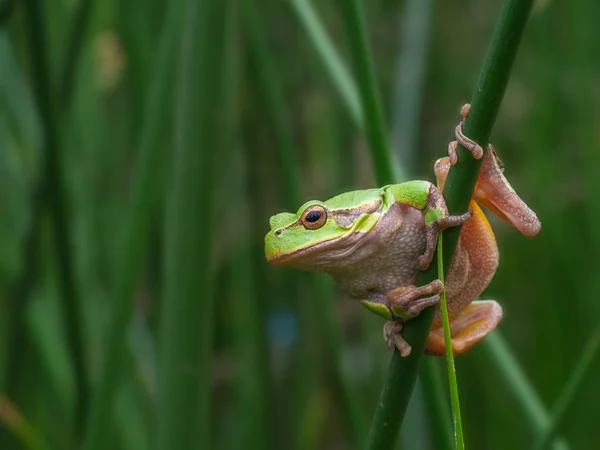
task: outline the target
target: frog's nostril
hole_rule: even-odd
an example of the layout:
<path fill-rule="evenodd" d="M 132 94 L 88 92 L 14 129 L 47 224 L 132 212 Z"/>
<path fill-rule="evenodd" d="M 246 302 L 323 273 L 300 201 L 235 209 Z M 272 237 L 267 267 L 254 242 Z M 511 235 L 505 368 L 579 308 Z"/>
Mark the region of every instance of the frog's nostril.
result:
<path fill-rule="evenodd" d="M 276 230 L 274 234 L 276 235 L 274 236 L 278 236 L 280 235 L 282 231 L 280 230 Z"/>

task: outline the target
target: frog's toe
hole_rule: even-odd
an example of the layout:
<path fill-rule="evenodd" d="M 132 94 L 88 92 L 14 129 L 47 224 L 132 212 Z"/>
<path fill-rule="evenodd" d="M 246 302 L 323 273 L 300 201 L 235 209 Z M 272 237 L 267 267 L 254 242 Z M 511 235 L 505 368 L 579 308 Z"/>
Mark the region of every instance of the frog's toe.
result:
<path fill-rule="evenodd" d="M 412 285 L 397 288 L 387 293 L 387 297 L 392 313 L 396 316 L 405 319 L 411 318 L 417 316 L 424 309 L 433 306 L 438 305 L 440 300 L 440 294 L 444 289 L 443 283 L 438 278 L 425 285 L 417 287 Z"/>
<path fill-rule="evenodd" d="M 463 131 L 464 122 L 470 110 L 470 104 L 464 104 L 460 111 L 462 118 L 462 120 L 455 129 L 455 133 L 456 141 L 451 142 L 448 148 L 448 153 L 450 157 L 450 161 L 451 165 L 455 165 L 458 161 L 458 158 L 456 150 L 457 144 L 461 145 L 471 153 L 475 159 L 481 159 L 484 153 L 483 148 L 476 142 L 465 135 Z"/>
<path fill-rule="evenodd" d="M 474 302 L 461 311 L 460 314 L 451 320 L 451 335 L 453 354 L 457 355 L 462 353 L 481 340 L 488 334 L 493 331 L 502 318 L 502 309 L 499 303 L 493 300 L 487 300 Z M 441 325 L 430 331 L 426 349 L 426 354 L 441 356 L 446 355 L 443 329 Z"/>
<path fill-rule="evenodd" d="M 458 161 L 458 157 L 457 152 L 458 141 L 451 141 L 448 146 L 448 152 L 449 162 L 452 166 L 456 165 Z"/>
<path fill-rule="evenodd" d="M 384 339 L 390 349 L 397 348 L 400 353 L 402 357 L 406 357 L 410 354 L 412 349 L 410 345 L 406 342 L 402 335 L 402 332 L 404 324 L 403 320 L 398 320 L 388 321 L 384 326 Z"/>

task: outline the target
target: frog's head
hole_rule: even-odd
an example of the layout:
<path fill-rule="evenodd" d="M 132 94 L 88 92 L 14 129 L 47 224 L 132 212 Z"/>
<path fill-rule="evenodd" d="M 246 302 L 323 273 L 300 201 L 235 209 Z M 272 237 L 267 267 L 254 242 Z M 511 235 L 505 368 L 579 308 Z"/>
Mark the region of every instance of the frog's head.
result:
<path fill-rule="evenodd" d="M 295 213 L 281 213 L 271 217 L 269 233 L 265 236 L 265 254 L 268 261 L 276 265 L 285 265 L 313 271 L 325 271 L 332 262 L 341 262 L 345 256 L 349 255 L 359 246 L 361 241 L 378 222 L 386 206 L 385 193 L 383 189 L 370 189 L 345 193 L 324 202 L 316 201 L 308 201 Z"/>

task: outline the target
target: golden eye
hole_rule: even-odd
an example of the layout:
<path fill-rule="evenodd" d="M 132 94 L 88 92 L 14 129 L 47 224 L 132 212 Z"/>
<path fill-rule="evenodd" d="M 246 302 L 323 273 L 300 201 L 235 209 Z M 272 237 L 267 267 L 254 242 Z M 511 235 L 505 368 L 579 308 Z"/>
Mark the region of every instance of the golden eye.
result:
<path fill-rule="evenodd" d="M 301 219 L 303 226 L 307 229 L 314 230 L 322 227 L 325 223 L 327 219 L 327 212 L 325 208 L 319 205 L 315 205 L 307 208 L 302 214 Z"/>

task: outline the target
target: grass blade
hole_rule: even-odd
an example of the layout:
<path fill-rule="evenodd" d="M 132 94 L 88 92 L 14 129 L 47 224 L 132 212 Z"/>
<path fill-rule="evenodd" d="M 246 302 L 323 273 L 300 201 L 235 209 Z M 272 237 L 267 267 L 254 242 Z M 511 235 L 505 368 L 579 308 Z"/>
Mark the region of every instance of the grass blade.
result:
<path fill-rule="evenodd" d="M 126 336 L 133 310 L 133 296 L 140 270 L 146 254 L 150 219 L 157 211 L 161 197 L 161 183 L 157 182 L 160 178 L 162 148 L 158 137 L 161 129 L 161 124 L 166 118 L 164 112 L 167 108 L 168 90 L 172 69 L 175 64 L 181 17 L 178 3 L 170 2 L 159 44 L 154 74 L 140 140 L 139 154 L 133 178 L 133 188 L 131 204 L 131 215 L 127 220 L 124 237 L 125 248 L 119 270 L 113 310 L 107 330 L 105 359 L 102 366 L 99 384 L 94 395 L 90 416 L 86 430 L 84 450 L 100 450 L 108 447 L 106 440 L 110 435 L 106 430 L 111 429 L 112 405 L 126 364 L 125 359 L 127 348 Z"/>
<path fill-rule="evenodd" d="M 344 103 L 355 126 L 362 130 L 364 126 L 364 119 L 357 87 L 348 69 L 335 48 L 322 23 L 309 0 L 291 0 L 291 3 L 302 25 L 320 57 Z"/>
<path fill-rule="evenodd" d="M 393 149 L 405 171 L 410 174 L 414 174 L 417 166 L 419 122 L 420 117 L 422 86 L 424 82 L 432 12 L 434 0 L 408 0 L 405 2 L 401 30 L 400 49 L 398 53 L 397 70 L 395 86 L 393 133 Z"/>
<path fill-rule="evenodd" d="M 454 428 L 455 448 L 458 450 L 464 449 L 464 439 L 462 427 L 458 389 L 451 338 L 450 323 L 447 304 L 446 292 L 442 291 L 440 306 L 441 311 L 444 335 L 448 376 Z M 438 277 L 444 284 L 443 244 L 443 233 L 440 232 L 438 242 L 437 260 L 438 266 Z"/>
<path fill-rule="evenodd" d="M 342 0 L 340 5 L 344 18 L 347 33 L 350 43 L 350 49 L 353 59 L 361 100 L 362 109 L 365 119 L 365 127 L 366 135 L 372 154 L 372 160 L 379 185 L 390 183 L 399 178 L 398 169 L 389 150 L 386 134 L 386 128 L 378 90 L 363 22 L 362 11 L 359 0 Z"/>
<path fill-rule="evenodd" d="M 44 21 L 45 15 L 40 0 L 26 0 L 25 5 L 25 19 L 27 30 L 35 97 L 43 127 L 44 141 L 44 162 L 43 185 L 46 189 L 51 211 L 61 294 L 60 298 L 65 327 L 66 340 L 74 370 L 77 395 L 75 417 L 76 429 L 80 430 L 87 412 L 88 392 L 88 380 L 87 365 L 84 350 L 84 335 L 81 328 L 81 318 L 80 305 L 75 281 L 70 240 L 72 235 L 67 215 L 67 207 L 64 193 L 63 178 L 59 151 L 60 143 L 56 119 L 56 111 L 52 97 L 46 46 L 48 38 Z M 36 244 L 37 239 L 33 239 L 32 244 Z M 39 217 L 33 217 L 37 221 Z"/>
<path fill-rule="evenodd" d="M 75 83 L 76 68 L 87 28 L 90 18 L 92 12 L 93 0 L 83 0 L 78 2 L 76 11 L 71 21 L 71 27 L 67 44 L 66 57 L 64 64 L 60 89 L 61 97 L 61 105 L 64 109 L 69 107 Z"/>
<path fill-rule="evenodd" d="M 244 0 L 242 10 L 244 22 L 248 31 L 253 53 L 259 74 L 259 82 L 266 97 L 267 104 L 277 137 L 277 147 L 282 167 L 283 178 L 286 182 L 285 189 L 286 204 L 291 208 L 296 208 L 302 203 L 300 184 L 301 176 L 297 159 L 298 154 L 293 143 L 279 79 L 268 51 L 265 37 L 262 33 L 262 28 L 253 0 Z M 348 434 L 352 443 L 356 448 L 360 448 L 366 434 L 364 421 L 359 407 L 347 380 L 342 372 L 342 341 L 335 318 L 331 299 L 333 290 L 331 280 L 315 277 L 314 283 L 313 305 L 303 302 L 303 304 L 318 311 L 317 316 L 321 321 L 319 329 L 324 330 L 325 335 L 323 339 L 327 347 L 332 370 L 335 377 L 338 397 L 341 404 Z"/>
<path fill-rule="evenodd" d="M 535 448 L 538 450 L 543 450 L 547 448 L 560 426 L 568 410 L 572 403 L 579 388 L 582 384 L 592 365 L 600 349 L 600 325 L 593 332 L 585 347 L 583 353 L 558 398 L 552 411 L 550 420 L 539 438 Z"/>
<path fill-rule="evenodd" d="M 498 330 L 488 336 L 481 344 L 489 355 L 491 361 L 495 366 L 495 370 L 503 376 L 508 381 L 507 385 L 514 391 L 515 397 L 518 401 L 527 417 L 532 427 L 540 434 L 545 432 L 550 426 L 550 417 L 529 381 L 526 377 L 502 336 Z M 553 450 L 567 450 L 569 447 L 564 439 L 556 439 L 553 445 Z"/>
<path fill-rule="evenodd" d="M 479 143 L 486 145 L 499 109 L 523 32 L 532 6 L 532 0 L 505 0 L 481 71 L 476 90 L 471 102 L 471 112 L 465 124 L 465 133 Z M 402 358 L 398 351 L 394 351 L 385 383 L 381 393 L 376 412 L 371 428 L 366 448 L 370 450 L 389 449 L 393 446 L 409 400 L 411 395 L 421 358 L 434 315 L 435 309 L 431 308 L 407 323 L 404 336 L 414 349 L 408 358 Z M 471 157 L 465 149 L 458 147 L 460 163 L 449 172 L 444 191 L 449 211 L 454 215 L 467 209 L 475 184 L 481 161 Z M 460 226 L 446 232 L 444 243 L 444 267 L 449 267 L 460 232 Z M 433 266 L 419 277 L 417 283 L 424 284 L 434 279 L 436 270 Z"/>
<path fill-rule="evenodd" d="M 447 450 L 453 449 L 454 442 L 450 414 L 447 401 L 447 395 L 443 387 L 444 382 L 441 370 L 438 366 L 438 359 L 429 357 L 425 359 L 422 363 L 418 379 L 422 382 L 421 386 L 427 407 L 428 416 L 431 426 L 435 448 Z M 410 414 L 410 405 L 408 411 Z"/>
<path fill-rule="evenodd" d="M 211 243 L 213 200 L 213 188 L 218 153 L 223 151 L 225 135 L 220 105 L 224 97 L 223 69 L 227 35 L 227 13 L 230 3 L 217 0 L 187 0 L 186 4 L 179 72 L 176 113 L 173 183 L 168 204 L 165 243 L 165 291 L 160 328 L 158 414 L 157 449 L 164 450 L 190 448 L 210 448 L 210 427 L 211 373 L 214 296 L 212 290 Z"/>

